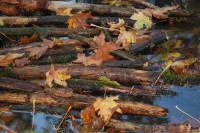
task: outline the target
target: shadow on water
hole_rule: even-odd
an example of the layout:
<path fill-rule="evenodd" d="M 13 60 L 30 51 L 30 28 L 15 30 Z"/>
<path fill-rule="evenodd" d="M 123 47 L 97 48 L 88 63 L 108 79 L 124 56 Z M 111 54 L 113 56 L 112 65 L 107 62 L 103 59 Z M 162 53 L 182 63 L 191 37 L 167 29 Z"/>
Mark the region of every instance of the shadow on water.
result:
<path fill-rule="evenodd" d="M 187 86 L 175 86 L 171 87 L 174 92 L 177 92 L 177 95 L 169 96 L 163 96 L 165 97 L 157 96 L 152 97 L 150 96 L 137 96 L 131 95 L 127 96 L 125 95 L 121 95 L 121 99 L 128 99 L 132 101 L 143 101 L 144 103 L 155 104 L 167 109 L 169 111 L 167 116 L 159 117 L 144 116 L 132 115 L 126 115 L 114 116 L 115 118 L 120 120 L 138 123 L 154 125 L 166 125 L 170 123 L 180 123 L 188 120 L 192 127 L 200 127 L 200 123 L 197 122 L 188 116 L 184 114 L 175 108 L 176 105 L 181 109 L 192 116 L 200 120 L 200 86 Z M 167 25 L 163 24 L 154 26 L 153 29 L 159 29 L 174 30 L 174 34 L 177 35 L 177 39 L 182 39 L 185 46 L 189 46 L 200 42 L 200 16 L 190 18 L 186 18 L 185 22 L 176 23 L 172 25 Z M 51 132 L 55 131 L 54 124 L 60 117 L 53 115 L 46 114 L 37 112 L 34 118 L 34 131 L 38 132 L 42 131 L 45 132 Z M 5 124 L 10 128 L 20 132 L 20 131 L 29 130 L 30 132 L 32 120 L 32 113 L 30 112 L 17 111 L 13 110 L 16 115 L 14 119 Z M 183 0 L 186 4 L 187 8 L 197 10 L 200 12 L 199 4 L 200 6 L 200 0 Z M 166 0 L 146 0 L 161 7 L 165 6 L 170 5 L 172 1 Z M 91 2 L 94 3 L 94 1 Z"/>

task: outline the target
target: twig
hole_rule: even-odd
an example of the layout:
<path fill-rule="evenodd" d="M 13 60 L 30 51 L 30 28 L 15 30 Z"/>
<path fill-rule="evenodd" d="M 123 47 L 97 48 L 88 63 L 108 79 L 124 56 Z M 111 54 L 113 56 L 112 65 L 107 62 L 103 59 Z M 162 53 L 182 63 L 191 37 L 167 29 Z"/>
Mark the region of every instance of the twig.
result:
<path fill-rule="evenodd" d="M 71 105 L 68 109 L 68 110 L 63 118 L 61 122 L 57 128 L 55 133 L 57 133 L 59 129 L 65 118 L 71 109 L 72 108 Z"/>
<path fill-rule="evenodd" d="M 32 133 L 34 121 L 35 108 L 35 104 L 36 100 L 33 100 L 33 118 L 32 122 L 31 133 Z"/>

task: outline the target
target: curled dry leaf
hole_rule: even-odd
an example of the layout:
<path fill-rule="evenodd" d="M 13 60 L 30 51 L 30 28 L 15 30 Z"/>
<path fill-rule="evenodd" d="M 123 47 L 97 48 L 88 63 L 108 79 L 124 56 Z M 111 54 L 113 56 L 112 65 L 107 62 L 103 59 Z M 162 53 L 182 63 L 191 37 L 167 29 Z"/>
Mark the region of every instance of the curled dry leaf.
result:
<path fill-rule="evenodd" d="M 85 21 L 89 18 L 93 20 L 98 20 L 98 19 L 92 16 L 91 13 L 92 12 L 84 13 L 83 11 L 79 13 L 74 13 L 74 16 L 71 16 L 66 23 L 66 24 L 70 24 L 68 26 L 68 28 L 78 28 L 82 29 L 86 28 L 90 28 L 90 25 Z"/>
<path fill-rule="evenodd" d="M 113 100 L 118 100 L 118 96 L 112 96 L 110 97 L 106 97 L 105 99 L 99 98 L 101 97 L 96 98 L 96 102 L 93 105 L 95 109 L 95 111 L 98 111 L 98 115 L 101 115 L 99 116 L 104 118 L 104 121 L 109 121 L 111 117 L 114 112 L 113 113 L 112 109 L 117 107 L 119 105 Z M 122 114 L 122 112 L 120 108 L 117 108 L 116 110 L 117 112 Z"/>
<path fill-rule="evenodd" d="M 134 15 L 132 15 L 130 19 L 135 20 L 137 21 L 134 23 L 134 28 L 137 30 L 139 30 L 143 28 L 145 24 L 146 28 L 151 28 L 152 24 L 152 22 L 149 17 L 146 16 L 141 12 L 138 13 L 134 13 Z"/>
<path fill-rule="evenodd" d="M 27 36 L 23 36 L 25 37 L 20 40 L 22 41 L 17 43 L 20 45 L 23 45 L 25 43 L 32 42 L 36 42 L 38 39 L 38 35 L 34 34 L 29 38 Z"/>
<path fill-rule="evenodd" d="M 52 82 L 54 81 L 55 83 L 65 87 L 67 87 L 67 84 L 65 80 L 69 79 L 70 78 L 72 77 L 70 75 L 66 75 L 66 73 L 67 69 L 58 69 L 56 72 L 53 65 L 53 63 L 50 67 L 50 69 L 46 74 L 46 80 L 45 82 L 51 87 L 53 86 Z"/>
<path fill-rule="evenodd" d="M 14 66 L 21 67 L 25 65 L 30 63 L 29 57 L 25 57 L 20 59 L 15 59 L 13 63 Z"/>
<path fill-rule="evenodd" d="M 121 26 L 125 24 L 123 23 L 125 23 L 123 19 L 119 19 L 119 23 L 115 24 L 117 23 L 106 22 L 111 26 L 109 29 L 111 31 L 113 31 L 117 29 L 120 29 Z"/>
<path fill-rule="evenodd" d="M 143 13 L 147 16 L 151 18 L 152 18 L 153 15 L 154 17 L 160 19 L 164 19 L 168 18 L 168 15 L 164 14 L 165 13 L 168 11 L 175 9 L 176 9 L 180 6 L 174 6 L 172 7 L 165 7 L 154 9 L 148 9 L 150 8 L 142 9 L 137 9 L 138 12 L 142 12 Z"/>
<path fill-rule="evenodd" d="M 21 54 L 17 53 L 9 53 L 5 55 L 1 55 L 0 58 L 0 66 L 4 66 L 5 67 L 9 66 L 10 62 L 11 64 L 14 59 L 22 57 L 25 53 L 19 53 Z"/>
<path fill-rule="evenodd" d="M 73 14 L 71 14 L 72 8 L 71 8 L 62 7 L 58 8 L 54 11 L 56 11 L 56 15 L 59 16 L 73 16 Z"/>

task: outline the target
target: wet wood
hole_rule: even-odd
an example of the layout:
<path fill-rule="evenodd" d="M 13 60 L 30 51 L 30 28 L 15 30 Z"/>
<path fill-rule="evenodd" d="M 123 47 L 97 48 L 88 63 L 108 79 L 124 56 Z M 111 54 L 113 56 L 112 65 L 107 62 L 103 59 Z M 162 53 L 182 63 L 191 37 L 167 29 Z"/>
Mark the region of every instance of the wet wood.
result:
<path fill-rule="evenodd" d="M 60 69 L 67 68 L 67 74 L 71 75 L 73 77 L 71 78 L 82 79 L 86 79 L 99 80 L 97 79 L 101 76 L 104 76 L 110 79 L 110 80 L 128 83 L 151 83 L 155 82 L 156 78 L 158 77 L 159 73 L 150 71 L 139 70 L 135 69 L 122 68 L 106 67 L 85 67 L 82 65 L 69 65 L 55 64 L 55 70 Z M 42 66 L 38 66 L 18 68 L 11 68 L 11 69 L 15 74 L 19 75 L 21 79 L 44 79 L 45 77 L 45 73 L 49 71 L 50 65 L 44 65 Z"/>
<path fill-rule="evenodd" d="M 12 26 L 15 25 L 23 25 L 21 26 L 30 25 L 49 25 L 64 26 L 68 26 L 64 23 L 69 19 L 69 16 L 2 16 L 0 17 L 4 22 L 4 23 Z M 97 16 L 99 17 L 94 17 L 100 19 L 98 20 L 94 20 L 96 21 L 89 19 L 85 21 L 90 24 L 92 23 L 98 25 L 100 25 L 102 23 L 107 23 L 107 21 L 112 22 L 118 23 L 119 22 L 119 18 L 124 20 L 127 24 L 131 24 L 132 25 L 135 21 L 130 19 L 129 17 L 109 17 Z"/>
<path fill-rule="evenodd" d="M 37 92 L 33 93 L 30 95 L 16 93 L 2 92 L 0 93 L 2 96 L 1 95 L 0 100 L 1 102 L 16 103 L 24 104 L 27 103 L 32 104 L 34 99 L 35 101 L 36 99 L 36 104 L 41 104 L 57 106 L 59 105 L 64 106 L 71 106 L 74 108 L 81 108 L 86 107 L 90 105 L 96 101 L 95 98 L 96 97 L 85 95 L 75 94 L 70 91 L 65 91 L 65 93 L 70 94 L 64 97 L 61 97 L 60 94 L 65 90 L 61 89 L 63 90 L 58 89 L 58 90 L 54 92 L 51 91 L 54 91 L 52 90 L 47 91 L 53 93 L 50 94 L 42 92 Z M 167 114 L 167 110 L 161 107 L 153 105 L 150 105 L 142 103 L 135 103 L 129 102 L 123 101 L 125 102 L 116 102 L 120 105 L 119 106 L 123 113 L 136 114 L 144 115 L 157 116 L 165 115 Z M 56 96 L 55 94 L 56 92 Z"/>
<path fill-rule="evenodd" d="M 59 28 L 35 28 L 29 27 L 26 27 L 22 28 L 0 28 L 0 32 L 3 32 L 5 35 L 10 36 L 30 36 L 34 34 L 41 35 L 39 36 L 44 38 L 48 36 L 48 37 L 52 36 L 53 37 L 66 37 L 71 33 L 80 35 L 89 37 L 93 37 L 100 34 L 101 30 L 99 29 L 75 29 Z"/>
<path fill-rule="evenodd" d="M 41 90 L 43 88 L 40 88 L 37 84 L 26 81 L 15 79 L 3 77 L 0 77 L 0 90 L 5 89 L 3 90 L 12 91 L 17 91 L 28 92 L 32 92 Z"/>

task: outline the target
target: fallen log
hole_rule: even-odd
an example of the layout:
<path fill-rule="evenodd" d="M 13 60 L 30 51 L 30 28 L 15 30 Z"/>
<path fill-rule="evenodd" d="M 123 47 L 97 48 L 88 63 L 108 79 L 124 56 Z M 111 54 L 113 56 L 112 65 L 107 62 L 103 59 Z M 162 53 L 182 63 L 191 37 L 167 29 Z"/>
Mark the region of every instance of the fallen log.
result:
<path fill-rule="evenodd" d="M 138 12 L 134 9 L 130 8 L 120 7 L 105 5 L 98 5 L 94 4 L 78 3 L 73 2 L 57 1 L 52 1 L 48 4 L 50 5 L 47 7 L 48 10 L 55 11 L 55 7 L 56 8 L 62 7 L 71 8 L 76 11 L 92 11 L 93 14 L 99 14 L 119 16 L 129 17 L 133 15 L 135 13 L 137 13 Z M 171 10 L 173 11 L 168 11 L 166 14 L 171 17 L 189 17 L 193 15 L 194 14 L 189 12 L 189 13 L 182 11 L 176 11 Z"/>
<path fill-rule="evenodd" d="M 66 26 L 65 22 L 69 19 L 69 16 L 1 16 L 0 18 L 2 19 L 4 23 L 12 26 L 15 25 L 23 25 L 21 26 L 28 25 L 51 25 Z M 91 24 L 91 23 L 99 25 L 102 23 L 107 23 L 107 21 L 112 22 L 118 23 L 119 22 L 119 18 L 124 20 L 127 24 L 129 24 L 133 25 L 135 21 L 130 19 L 129 17 L 107 17 L 97 16 L 99 17 L 94 17 L 100 19 L 94 21 L 90 19 L 86 20 L 87 23 Z"/>
<path fill-rule="evenodd" d="M 110 80 L 128 83 L 151 83 L 155 82 L 155 81 L 159 74 L 158 72 L 147 71 L 141 70 L 124 68 L 104 67 L 85 67 L 81 65 L 69 65 L 55 64 L 55 70 L 60 69 L 67 68 L 67 74 L 71 75 L 73 79 L 74 78 L 81 79 L 86 79 L 99 80 L 97 79 L 101 76 L 104 76 L 110 79 Z M 45 73 L 49 71 L 50 65 L 45 65 L 41 66 L 37 66 L 29 67 L 17 68 L 15 67 L 10 69 L 16 74 L 19 75 L 21 79 L 42 79 L 46 78 Z M 3 71 L 3 69 L 0 69 L 1 70 Z"/>
<path fill-rule="evenodd" d="M 39 28 L 29 27 L 26 27 L 22 28 L 0 28 L 0 32 L 1 32 L 8 36 L 29 36 L 35 34 L 40 35 L 40 37 L 46 38 L 47 36 L 50 37 L 50 36 L 55 37 L 65 37 L 72 33 L 75 34 L 76 34 L 89 37 L 93 37 L 100 34 L 101 30 L 97 28 L 95 29 L 75 29 L 59 28 Z"/>
<path fill-rule="evenodd" d="M 95 97 L 91 96 L 82 95 L 78 94 L 75 94 L 71 92 L 66 90 L 66 88 L 62 89 L 63 90 L 58 89 L 55 93 L 55 89 L 48 89 L 48 93 L 41 92 L 37 92 L 27 95 L 29 94 L 14 93 L 4 92 L 0 92 L 1 98 L 0 96 L 0 101 L 3 102 L 13 103 L 28 104 L 26 103 L 32 104 L 34 99 L 35 101 L 36 99 L 36 104 L 41 104 L 57 106 L 71 106 L 74 108 L 81 108 L 86 107 L 90 105 L 95 102 Z M 162 116 L 167 114 L 167 110 L 161 107 L 153 105 L 150 105 L 138 102 L 133 103 L 131 102 L 127 102 L 123 101 L 125 102 L 117 102 L 119 106 L 123 113 L 136 114 L 144 115 L 157 116 Z M 64 92 L 69 95 L 62 95 L 66 97 L 62 97 L 59 95 L 63 93 Z M 50 93 L 52 94 L 47 94 Z"/>

